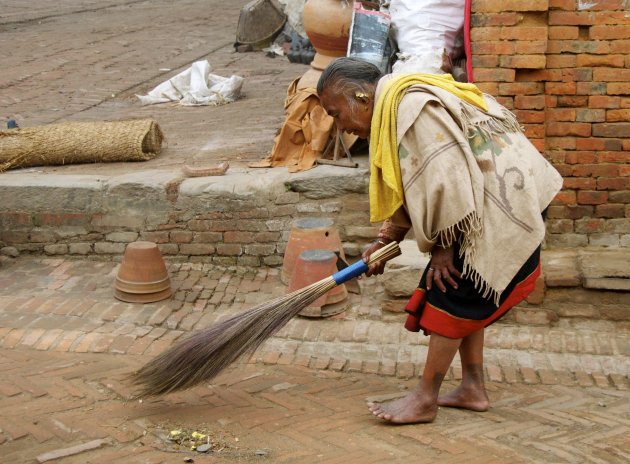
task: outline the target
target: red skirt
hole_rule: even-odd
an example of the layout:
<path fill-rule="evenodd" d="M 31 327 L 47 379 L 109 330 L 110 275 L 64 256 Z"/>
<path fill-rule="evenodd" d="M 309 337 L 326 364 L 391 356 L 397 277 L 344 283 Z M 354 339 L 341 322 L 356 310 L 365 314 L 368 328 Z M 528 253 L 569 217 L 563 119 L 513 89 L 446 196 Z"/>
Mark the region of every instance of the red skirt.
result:
<path fill-rule="evenodd" d="M 405 325 L 406 329 L 415 332 L 424 331 L 425 335 L 435 333 L 450 338 L 458 339 L 463 338 L 478 330 L 485 328 L 499 319 L 513 307 L 522 301 L 534 290 L 536 281 L 540 274 L 540 246 L 521 268 L 500 297 L 498 307 L 494 302 L 484 298 L 469 279 L 459 279 L 457 290 L 446 283 L 447 290 L 445 294 L 434 286 L 430 291 L 426 291 L 426 276 L 428 268 L 424 271 L 420 283 L 405 308 L 408 315 Z M 460 258 L 456 258 L 454 265 L 461 271 L 463 262 Z"/>

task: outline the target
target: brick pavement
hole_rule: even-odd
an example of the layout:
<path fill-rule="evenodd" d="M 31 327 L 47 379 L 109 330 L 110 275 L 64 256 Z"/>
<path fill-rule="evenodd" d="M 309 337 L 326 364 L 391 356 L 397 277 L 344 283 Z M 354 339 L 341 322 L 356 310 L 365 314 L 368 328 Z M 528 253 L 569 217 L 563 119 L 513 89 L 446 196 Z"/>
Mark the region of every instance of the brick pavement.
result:
<path fill-rule="evenodd" d="M 117 263 L 110 262 L 22 256 L 0 270 L 0 346 L 7 348 L 28 347 L 43 351 L 127 354 L 157 354 L 188 332 L 205 328 L 222 318 L 282 295 L 285 288 L 280 282 L 278 268 L 226 268 L 203 263 L 169 263 L 174 293 L 173 299 L 146 305 L 135 305 L 111 298 Z M 362 294 L 350 294 L 350 308 L 340 315 L 324 320 L 301 318 L 294 319 L 263 346 L 256 355 L 259 360 L 269 364 L 296 364 L 335 371 L 355 371 L 407 378 L 420 375 L 429 338 L 405 331 L 401 323 L 404 316 L 383 310 L 384 295 L 377 279 L 362 279 Z M 486 370 L 490 380 L 511 383 L 525 381 L 532 384 L 561 382 L 566 385 L 596 386 L 624 390 L 630 387 L 627 374 L 630 370 L 630 335 L 624 325 L 609 321 L 563 320 L 554 325 L 542 326 L 515 324 L 508 318 L 486 330 Z M 458 378 L 460 370 L 454 366 L 447 378 Z"/>
<path fill-rule="evenodd" d="M 55 461 L 66 463 L 176 463 L 191 455 L 197 463 L 257 462 L 302 463 L 462 462 L 481 463 L 554 462 L 622 462 L 630 456 L 628 392 L 592 387 L 570 387 L 558 384 L 536 386 L 490 382 L 488 386 L 493 406 L 486 414 L 442 408 L 434 424 L 399 427 L 385 426 L 366 412 L 365 399 L 388 398 L 412 386 L 413 382 L 383 376 L 345 372 L 319 371 L 297 366 L 267 366 L 261 363 L 236 365 L 210 385 L 203 385 L 186 392 L 140 402 L 127 400 L 130 392 L 123 377 L 148 357 L 68 353 L 21 348 L 0 350 L 1 369 L 8 374 L 0 383 L 0 463 L 28 463 L 47 453 L 103 439 L 103 446 Z M 179 449 L 165 438 L 171 429 L 203 430 L 222 450 L 206 455 Z"/>
<path fill-rule="evenodd" d="M 489 331 L 487 376 L 493 408 L 485 414 L 443 409 L 434 425 L 387 428 L 365 413 L 364 398 L 400 392 L 414 384 L 426 346 L 426 338 L 401 331 L 400 316 L 377 311 L 381 292 L 377 279 L 363 279 L 361 295 L 352 295 L 352 309 L 328 321 L 295 319 L 246 363 L 240 363 L 211 385 L 141 403 L 124 401 L 132 394 L 123 376 L 191 331 L 208 326 L 220 318 L 283 293 L 277 269 L 220 268 L 198 263 L 169 263 L 176 296 L 165 302 L 143 305 L 120 303 L 111 296 L 117 263 L 22 256 L 0 267 L 0 364 L 6 374 L 0 382 L 0 462 L 29 462 L 44 453 L 105 439 L 101 447 L 60 460 L 64 462 L 181 462 L 183 457 L 161 438 L 167 429 L 180 427 L 205 429 L 225 447 L 224 452 L 195 457 L 195 462 L 245 462 L 263 459 L 273 463 L 346 462 L 461 462 L 462 456 L 475 462 L 621 462 L 630 455 L 628 435 L 628 334 L 623 330 L 601 332 L 562 327 L 515 326 L 508 322 L 494 325 Z M 455 363 L 446 382 L 451 387 L 462 374 Z"/>
<path fill-rule="evenodd" d="M 176 292 L 171 301 L 142 306 L 118 302 L 111 297 L 116 263 L 23 256 L 0 268 L 0 364 L 5 375 L 0 380 L 0 462 L 33 462 L 37 455 L 78 445 L 102 447 L 60 460 L 64 462 L 182 462 L 184 456 L 159 437 L 174 426 L 208 429 L 225 451 L 208 456 L 194 456 L 196 462 L 258 461 L 295 463 L 322 462 L 462 462 L 620 462 L 628 459 L 628 382 L 630 343 L 626 325 L 614 322 L 563 319 L 549 326 L 516 325 L 509 319 L 489 329 L 486 372 L 495 407 L 484 415 L 444 410 L 434 425 L 388 428 L 367 416 L 363 403 L 366 396 L 389 394 L 409 387 L 420 371 L 427 339 L 403 331 L 399 315 L 382 310 L 380 289 L 375 280 L 364 280 L 362 296 L 352 295 L 352 308 L 344 314 L 326 321 L 296 319 L 260 349 L 249 363 L 236 366 L 214 384 L 145 403 L 125 402 L 130 393 L 123 376 L 194 329 L 204 328 L 221 318 L 284 292 L 275 269 L 222 268 L 204 264 L 171 262 L 169 268 Z M 4 116 L 16 117 L 23 127 L 65 119 L 98 119 L 148 116 L 157 118 L 168 134 L 177 134 L 161 157 L 148 163 L 37 168 L 45 172 L 117 174 L 128 170 L 178 166 L 182 163 L 222 159 L 228 152 L 233 163 L 261 158 L 282 118 L 281 104 L 288 82 L 307 68 L 255 54 L 233 54 L 231 43 L 239 5 L 211 1 L 202 9 L 198 0 L 182 1 L 173 9 L 166 1 L 110 0 L 105 2 L 60 0 L 56 2 L 5 2 L 0 23 L 3 42 L 13 45 L 0 52 L 9 70 L 0 77 L 0 100 Z M 236 72 L 247 77 L 246 98 L 216 111 L 211 108 L 138 107 L 132 94 L 144 92 L 201 56 L 209 58 L 218 75 Z M 447 375 L 451 386 L 462 375 L 456 364 Z M 242 114 L 252 114 L 254 119 L 243 122 Z M 215 21 L 218 7 L 223 21 Z M 73 30 L 59 38 L 59 30 Z"/>

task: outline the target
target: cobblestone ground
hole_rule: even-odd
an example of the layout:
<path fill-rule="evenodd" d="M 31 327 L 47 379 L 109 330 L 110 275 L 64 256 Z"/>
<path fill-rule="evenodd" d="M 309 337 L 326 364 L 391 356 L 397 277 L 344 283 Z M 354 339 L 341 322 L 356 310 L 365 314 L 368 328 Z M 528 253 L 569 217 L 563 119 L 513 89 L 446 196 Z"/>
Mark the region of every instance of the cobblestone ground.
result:
<path fill-rule="evenodd" d="M 115 300 L 112 296 L 117 263 L 111 262 L 23 256 L 0 271 L 0 327 L 5 327 L 3 347 L 12 348 L 20 344 L 44 350 L 142 355 L 158 353 L 189 331 L 205 328 L 226 316 L 283 295 L 286 287 L 280 283 L 278 268 L 223 268 L 201 263 L 169 263 L 174 294 L 172 299 L 145 305 L 136 305 Z M 348 311 L 327 319 L 295 318 L 262 347 L 257 356 L 266 363 L 297 364 L 322 369 L 358 372 L 408 378 L 420 375 L 429 338 L 403 330 L 403 314 L 382 311 L 384 294 L 377 279 L 362 279 L 361 294 L 350 294 Z M 630 334 L 624 329 L 615 330 L 614 324 L 605 324 L 601 330 L 593 330 L 593 323 L 561 323 L 556 326 L 529 326 L 512 324 L 508 320 L 486 329 L 486 364 L 488 377 L 495 381 L 591 386 L 624 390 L 629 387 L 627 374 L 630 370 Z M 449 373 L 449 378 L 459 378 L 460 370 L 455 366 Z"/>
<path fill-rule="evenodd" d="M 383 399 L 400 394 L 413 385 L 420 366 L 415 365 L 426 349 L 424 337 L 409 337 L 400 330 L 400 316 L 379 313 L 379 287 L 373 279 L 362 280 L 362 295 L 352 295 L 352 308 L 329 321 L 295 319 L 249 360 L 236 364 L 212 384 L 157 399 L 130 400 L 132 391 L 124 376 L 192 330 L 207 327 L 221 317 L 284 293 L 277 269 L 226 269 L 188 263 L 169 264 L 175 295 L 164 303 L 137 305 L 118 302 L 111 295 L 117 263 L 28 257 L 21 257 L 0 267 L 0 362 L 4 375 L 0 381 L 0 462 L 35 462 L 53 452 L 83 445 L 59 462 L 70 463 L 102 462 L 175 463 L 191 456 L 195 462 L 351 463 L 412 462 L 576 462 L 625 463 L 630 456 L 630 408 L 627 372 L 627 334 L 601 333 L 496 324 L 489 333 L 489 352 L 496 362 L 486 366 L 492 407 L 487 413 L 442 409 L 434 424 L 397 427 L 385 426 L 366 412 L 365 398 Z M 207 455 L 177 448 L 164 437 L 173 429 L 201 430 L 212 438 L 217 450 Z M 452 368 L 445 389 L 456 385 L 460 369 Z M 562 340 L 555 354 L 551 340 Z M 530 362 L 546 360 L 542 368 Z"/>

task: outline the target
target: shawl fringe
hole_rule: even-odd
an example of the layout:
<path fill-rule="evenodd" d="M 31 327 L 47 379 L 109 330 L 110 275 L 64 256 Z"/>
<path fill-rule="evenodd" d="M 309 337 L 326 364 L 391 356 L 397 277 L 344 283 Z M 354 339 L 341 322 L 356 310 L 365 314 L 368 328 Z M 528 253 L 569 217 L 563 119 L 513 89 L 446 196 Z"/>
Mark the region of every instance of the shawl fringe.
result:
<path fill-rule="evenodd" d="M 482 219 L 477 216 L 476 212 L 472 212 L 463 218 L 460 222 L 440 233 L 441 242 L 452 244 L 454 240 L 456 230 L 462 232 L 460 239 L 460 257 L 464 257 L 463 270 L 463 277 L 469 277 L 474 283 L 474 287 L 481 293 L 483 298 L 490 299 L 498 306 L 501 294 L 498 289 L 492 287 L 474 267 L 476 252 L 475 241 L 483 235 Z M 469 140 L 479 135 L 486 141 L 491 141 L 494 134 L 523 132 L 524 130 L 513 113 L 502 107 L 502 117 L 500 118 L 490 116 L 484 119 L 479 119 L 479 111 L 467 103 L 461 102 L 461 121 L 464 133 Z"/>
<path fill-rule="evenodd" d="M 451 226 L 436 232 L 432 240 L 440 244 L 441 247 L 448 248 L 454 244 L 459 234 L 460 237 L 460 255 L 468 249 L 474 250 L 474 239 L 482 236 L 483 232 L 483 227 L 482 220 L 474 210 L 458 222 Z"/>
<path fill-rule="evenodd" d="M 503 133 L 512 133 L 523 132 L 524 128 L 520 125 L 515 115 L 507 109 L 502 108 L 502 117 L 500 118 L 489 116 L 484 119 L 480 119 L 478 109 L 462 101 L 460 120 L 463 126 L 463 131 L 469 139 L 479 135 L 486 141 L 492 140 L 492 134 Z"/>
<path fill-rule="evenodd" d="M 482 297 L 493 301 L 496 306 L 499 307 L 501 293 L 497 289 L 492 287 L 479 273 L 476 269 L 473 268 L 471 254 L 464 255 L 463 271 L 462 276 L 465 277 L 469 277 L 474 283 L 474 288 L 478 290 L 482 295 Z"/>

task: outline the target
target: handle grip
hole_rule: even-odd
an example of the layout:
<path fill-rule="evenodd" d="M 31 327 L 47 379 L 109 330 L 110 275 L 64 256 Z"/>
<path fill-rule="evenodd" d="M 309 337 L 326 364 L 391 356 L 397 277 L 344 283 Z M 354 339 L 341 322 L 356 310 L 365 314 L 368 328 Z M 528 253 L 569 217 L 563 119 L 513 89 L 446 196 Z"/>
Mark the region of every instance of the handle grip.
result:
<path fill-rule="evenodd" d="M 366 272 L 369 268 L 367 264 L 362 260 L 358 260 L 358 261 L 349 266 L 342 270 L 336 273 L 331 276 L 338 286 L 352 279 L 361 275 Z"/>
<path fill-rule="evenodd" d="M 332 277 L 336 284 L 339 285 L 363 274 L 369 269 L 368 265 L 376 261 L 383 260 L 388 260 L 400 255 L 401 251 L 397 243 L 393 242 L 371 254 L 367 263 L 362 260 L 359 260 L 346 268 L 332 275 Z"/>

